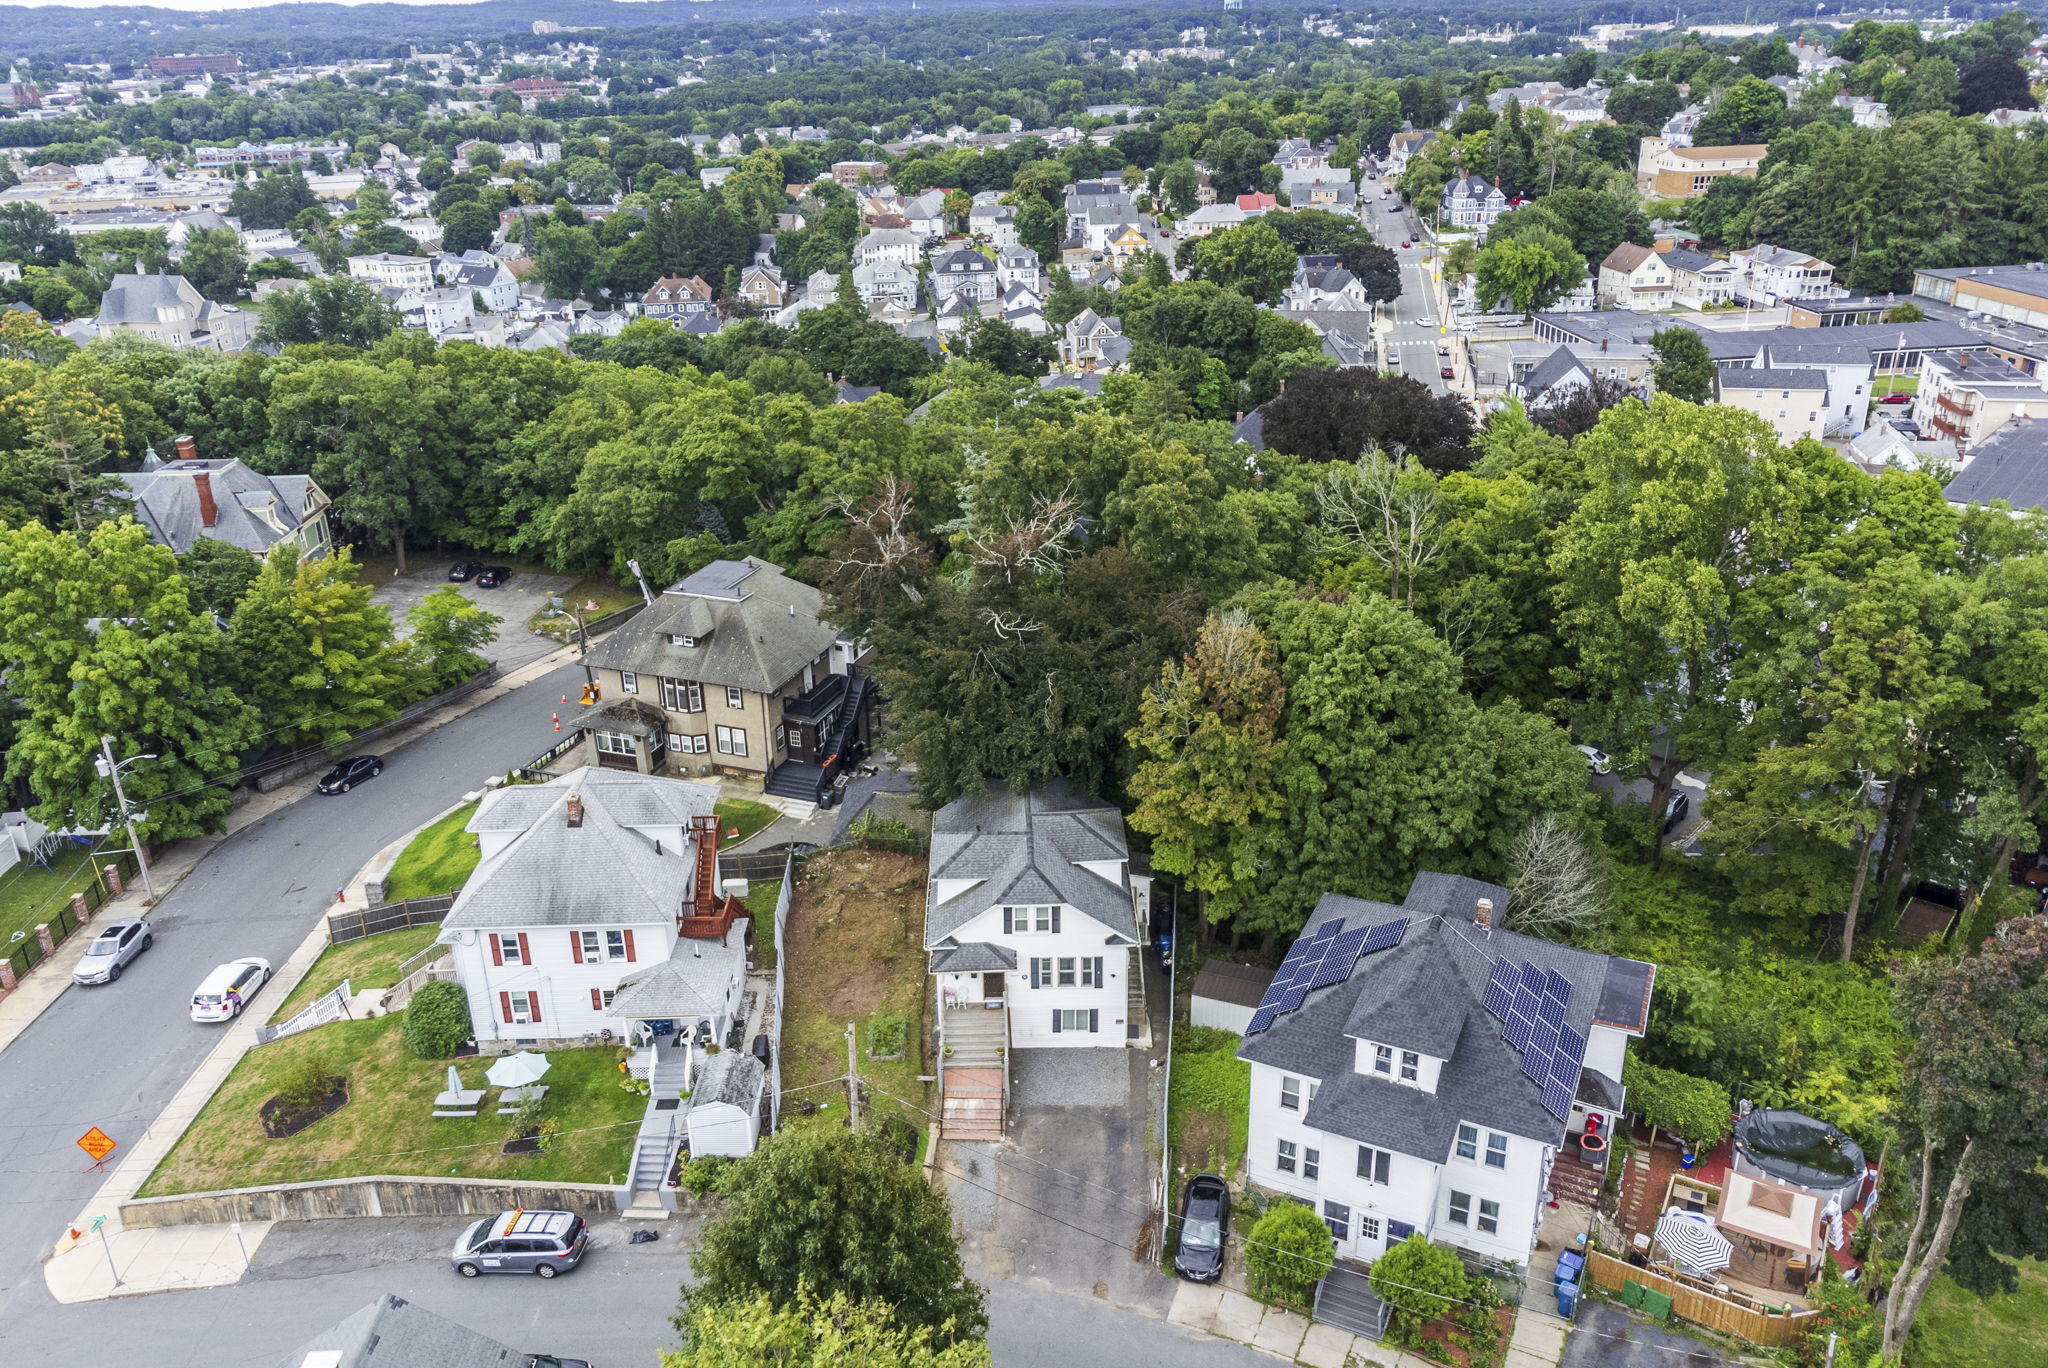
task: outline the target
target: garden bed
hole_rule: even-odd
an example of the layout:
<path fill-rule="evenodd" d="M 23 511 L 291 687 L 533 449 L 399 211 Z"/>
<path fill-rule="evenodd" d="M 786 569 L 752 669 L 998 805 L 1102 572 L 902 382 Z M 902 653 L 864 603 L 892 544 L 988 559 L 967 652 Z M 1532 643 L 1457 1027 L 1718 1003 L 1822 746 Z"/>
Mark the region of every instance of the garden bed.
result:
<path fill-rule="evenodd" d="M 305 1105 L 294 1107 L 280 1097 L 273 1097 L 262 1106 L 260 1113 L 265 1134 L 274 1140 L 294 1135 L 339 1110 L 350 1101 L 346 1078 L 337 1074 L 331 1078 L 328 1092 Z"/>
<path fill-rule="evenodd" d="M 258 1047 L 245 1055 L 138 1195 L 163 1196 L 257 1184 L 301 1182 L 383 1174 L 612 1183 L 624 1180 L 645 1099 L 620 1087 L 616 1049 L 551 1050 L 544 1119 L 558 1122 L 562 1131 L 543 1153 L 505 1155 L 503 1143 L 534 1120 L 495 1114 L 495 1089 L 476 1118 L 434 1118 L 434 1098 L 446 1088 L 447 1061 L 418 1060 L 406 1053 L 400 1042 L 401 1012 L 373 1019 L 337 1023 Z M 301 1058 L 313 1058 L 348 1080 L 349 1104 L 294 1135 L 276 1139 L 266 1135 L 260 1112 L 289 1068 Z M 485 1087 L 480 1060 L 461 1064 L 464 1086 Z"/>

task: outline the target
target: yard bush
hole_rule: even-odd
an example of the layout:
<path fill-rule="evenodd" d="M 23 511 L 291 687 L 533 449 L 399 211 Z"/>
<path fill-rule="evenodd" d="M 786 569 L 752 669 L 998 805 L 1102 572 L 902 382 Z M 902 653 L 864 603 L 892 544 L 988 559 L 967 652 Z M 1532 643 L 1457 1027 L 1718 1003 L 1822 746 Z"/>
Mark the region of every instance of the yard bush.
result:
<path fill-rule="evenodd" d="M 870 1019 L 868 1037 L 870 1055 L 879 1058 L 896 1058 L 903 1055 L 907 1033 L 907 1024 L 902 1016 L 893 1014 L 878 1014 Z"/>
<path fill-rule="evenodd" d="M 1422 1327 L 1447 1317 L 1455 1306 L 1469 1298 L 1471 1282 L 1459 1257 L 1449 1249 L 1432 1243 L 1417 1233 L 1394 1246 L 1372 1264 L 1369 1277 L 1374 1293 L 1394 1311 L 1389 1331 L 1394 1343 L 1410 1348 L 1422 1341 Z"/>
<path fill-rule="evenodd" d="M 1624 1081 L 1630 1106 L 1646 1124 L 1680 1136 L 1700 1149 L 1710 1149 L 1730 1133 L 1732 1126 L 1729 1098 L 1725 1088 L 1710 1080 L 1643 1062 L 1632 1055 L 1624 1061 Z"/>
<path fill-rule="evenodd" d="M 1247 1238 L 1246 1261 L 1253 1293 L 1267 1300 L 1306 1310 L 1316 1287 L 1334 1262 L 1334 1245 L 1329 1230 L 1310 1208 L 1295 1201 L 1283 1200 L 1276 1202 L 1253 1226 Z"/>
<path fill-rule="evenodd" d="M 401 1038 L 408 1052 L 420 1059 L 438 1059 L 452 1057 L 473 1033 L 466 993 L 453 981 L 436 981 L 423 986 L 409 1001 L 401 1031 Z"/>
<path fill-rule="evenodd" d="M 331 1061 L 319 1051 L 310 1051 L 288 1060 L 270 1079 L 278 1098 L 288 1110 L 303 1111 L 328 1096 L 335 1076 Z"/>
<path fill-rule="evenodd" d="M 903 821 L 878 816 L 871 811 L 864 814 L 848 828 L 848 836 L 857 844 L 868 849 L 878 849 L 913 855 L 923 855 L 929 852 L 929 837 Z"/>

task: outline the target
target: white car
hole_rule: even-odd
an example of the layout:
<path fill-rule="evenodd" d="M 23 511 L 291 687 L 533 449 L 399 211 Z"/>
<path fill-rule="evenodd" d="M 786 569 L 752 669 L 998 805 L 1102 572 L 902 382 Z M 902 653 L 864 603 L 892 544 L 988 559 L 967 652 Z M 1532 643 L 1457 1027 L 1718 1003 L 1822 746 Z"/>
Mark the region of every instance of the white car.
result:
<path fill-rule="evenodd" d="M 1436 326 L 1436 320 L 1432 317 L 1426 316 L 1416 320 L 1416 325 L 1427 328 Z"/>
<path fill-rule="evenodd" d="M 272 969 L 267 960 L 255 956 L 228 962 L 211 971 L 194 992 L 190 1009 L 191 1020 L 204 1023 L 228 1021 L 238 1016 L 249 1000 L 272 976 Z"/>
<path fill-rule="evenodd" d="M 1576 747 L 1585 757 L 1590 769 L 1596 775 L 1608 775 L 1612 768 L 1611 757 L 1597 747 L 1582 744 Z"/>

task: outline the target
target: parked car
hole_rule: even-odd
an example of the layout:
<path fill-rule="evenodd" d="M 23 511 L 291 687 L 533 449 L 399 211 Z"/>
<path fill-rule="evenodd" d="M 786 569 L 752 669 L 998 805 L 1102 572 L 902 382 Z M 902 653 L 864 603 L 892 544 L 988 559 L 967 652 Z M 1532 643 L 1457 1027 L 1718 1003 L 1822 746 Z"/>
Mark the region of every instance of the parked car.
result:
<path fill-rule="evenodd" d="M 1438 345 L 1437 350 L 1438 356 L 1446 358 L 1451 357 L 1451 348 L 1447 345 Z"/>
<path fill-rule="evenodd" d="M 321 794 L 334 795 L 348 792 L 355 785 L 381 774 L 385 764 L 380 756 L 364 755 L 344 759 L 319 781 L 318 790 Z"/>
<path fill-rule="evenodd" d="M 1889 405 L 1906 404 L 1912 401 L 1913 395 L 1905 392 L 1894 392 L 1880 397 L 1878 402 Z"/>
<path fill-rule="evenodd" d="M 591 1368 L 590 1362 L 584 1360 L 564 1358 L 543 1354 L 526 1355 L 520 1368 Z"/>
<path fill-rule="evenodd" d="M 532 1273 L 547 1279 L 576 1266 L 587 1250 L 588 1228 L 583 1219 L 571 1212 L 556 1210 L 512 1210 L 471 1223 L 458 1238 L 451 1255 L 451 1265 L 465 1278 L 488 1272 Z"/>
<path fill-rule="evenodd" d="M 473 561 L 460 561 L 451 566 L 448 577 L 452 581 L 461 582 L 470 580 L 477 576 L 484 568 L 481 563 Z"/>
<path fill-rule="evenodd" d="M 248 1001 L 271 977 L 272 971 L 267 959 L 248 957 L 220 965 L 207 976 L 194 992 L 190 1009 L 191 1020 L 207 1023 L 231 1020 L 239 1015 Z"/>
<path fill-rule="evenodd" d="M 1611 757 L 1597 747 L 1581 744 L 1576 747 L 1586 758 L 1589 767 L 1596 775 L 1606 775 L 1611 772 L 1612 764 Z"/>
<path fill-rule="evenodd" d="M 1687 794 L 1674 789 L 1667 798 L 1663 830 L 1667 834 L 1684 821 L 1690 812 L 1690 799 Z"/>
<path fill-rule="evenodd" d="M 513 575 L 511 567 L 499 566 L 486 566 L 477 576 L 475 582 L 479 587 L 492 588 L 501 586 Z"/>
<path fill-rule="evenodd" d="M 1219 1279 L 1223 1267 L 1230 1199 L 1227 1183 L 1215 1174 L 1197 1174 L 1189 1179 L 1183 1191 L 1179 1244 L 1175 1258 L 1175 1271 L 1182 1277 L 1195 1282 L 1210 1282 Z"/>
<path fill-rule="evenodd" d="M 124 968 L 153 944 L 153 936 L 147 922 L 138 918 L 126 918 L 106 924 L 88 946 L 72 977 L 74 984 L 89 985 L 115 982 L 120 976 Z"/>
<path fill-rule="evenodd" d="M 1453 368 L 1446 366 L 1440 368 L 1440 378 L 1447 380 L 1453 379 L 1455 374 Z"/>

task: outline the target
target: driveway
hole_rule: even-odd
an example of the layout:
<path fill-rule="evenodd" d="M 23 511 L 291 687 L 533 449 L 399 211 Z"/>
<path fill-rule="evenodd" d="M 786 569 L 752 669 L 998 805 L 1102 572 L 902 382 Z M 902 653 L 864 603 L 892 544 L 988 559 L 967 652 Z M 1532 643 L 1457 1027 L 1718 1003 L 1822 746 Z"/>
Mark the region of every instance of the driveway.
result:
<path fill-rule="evenodd" d="M 1675 782 L 1675 791 L 1682 792 L 1690 801 L 1689 809 L 1683 820 L 1664 837 L 1665 845 L 1684 852 L 1704 824 L 1702 814 L 1705 795 L 1711 775 L 1682 771 Z M 1647 779 L 1626 780 L 1616 775 L 1590 775 L 1592 784 L 1617 804 L 1642 804 L 1650 801 L 1652 786 Z"/>
<path fill-rule="evenodd" d="M 1012 1056 L 1012 1102 L 1008 1138 L 1000 1145 L 945 1143 L 939 1158 L 965 1239 L 963 1250 L 970 1273 L 985 1283 L 1013 1281 L 1045 1290 L 1071 1293 L 1161 1316 L 1171 1305 L 1173 1282 L 1132 1252 L 1146 1226 L 1158 1164 L 1148 1145 L 1154 1071 L 1148 1053 L 1131 1048 L 1019 1049 Z"/>
<path fill-rule="evenodd" d="M 525 623 L 535 611 L 544 606 L 550 593 L 562 593 L 576 584 L 579 577 L 520 570 L 498 589 L 479 588 L 472 582 L 455 583 L 458 591 L 502 618 L 495 640 L 484 648 L 483 654 L 507 672 L 555 650 L 559 643 L 526 630 Z M 375 586 L 374 599 L 390 608 L 402 634 L 405 613 L 435 590 L 449 584 L 448 571 L 459 557 L 417 559 L 405 574 Z"/>
<path fill-rule="evenodd" d="M 1713 1368 L 1739 1362 L 1696 1339 L 1664 1331 L 1609 1304 L 1597 1302 L 1582 1303 L 1579 1318 L 1568 1338 L 1560 1368 Z"/>

